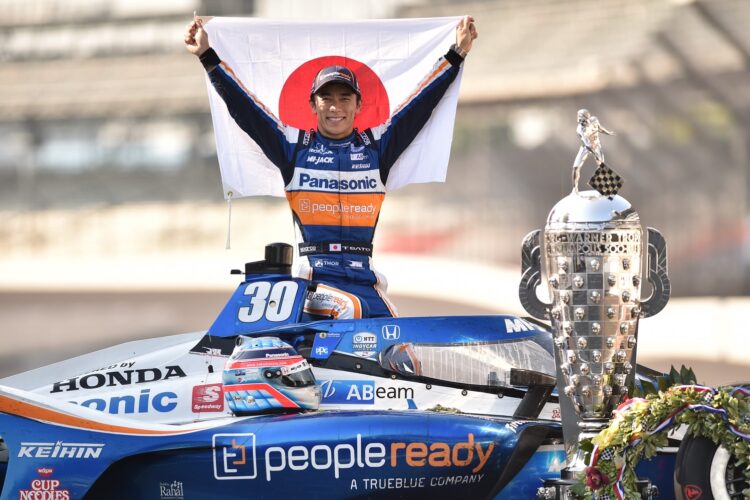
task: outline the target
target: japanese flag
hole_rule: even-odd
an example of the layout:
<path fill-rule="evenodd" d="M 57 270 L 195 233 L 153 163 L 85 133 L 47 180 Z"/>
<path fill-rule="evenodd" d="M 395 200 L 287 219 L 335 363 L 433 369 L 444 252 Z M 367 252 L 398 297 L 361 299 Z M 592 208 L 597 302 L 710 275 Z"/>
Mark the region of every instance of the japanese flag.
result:
<path fill-rule="evenodd" d="M 245 87 L 285 124 L 302 129 L 316 128 L 316 118 L 308 103 L 313 76 L 323 67 L 341 63 L 357 73 L 362 95 L 362 110 L 354 123 L 360 130 L 382 124 L 408 97 L 455 40 L 455 29 L 461 18 L 441 18 L 321 22 L 305 22 L 213 17 L 204 24 L 211 44 L 223 61 L 229 65 Z M 235 123 L 222 100 L 206 78 L 225 198 L 261 195 L 285 196 L 283 182 L 278 169 L 264 156 L 259 147 Z M 461 74 L 459 74 L 423 129 L 391 169 L 386 188 L 393 191 L 410 183 L 443 182 L 446 176 Z"/>

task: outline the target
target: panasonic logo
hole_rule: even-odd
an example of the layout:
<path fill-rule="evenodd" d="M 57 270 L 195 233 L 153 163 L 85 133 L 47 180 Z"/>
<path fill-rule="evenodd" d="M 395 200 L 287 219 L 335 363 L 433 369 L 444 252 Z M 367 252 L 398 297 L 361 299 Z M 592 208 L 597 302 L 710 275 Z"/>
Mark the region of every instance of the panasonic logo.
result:
<path fill-rule="evenodd" d="M 59 441 L 57 442 L 22 442 L 18 455 L 19 458 L 66 458 L 87 459 L 91 458 L 95 459 L 99 458 L 105 445 L 103 444 L 79 443 L 67 443 Z"/>
<path fill-rule="evenodd" d="M 376 189 L 378 185 L 377 180 L 368 176 L 358 179 L 337 179 L 317 178 L 305 173 L 301 173 L 299 179 L 300 187 L 304 187 L 341 191 L 367 190 Z"/>

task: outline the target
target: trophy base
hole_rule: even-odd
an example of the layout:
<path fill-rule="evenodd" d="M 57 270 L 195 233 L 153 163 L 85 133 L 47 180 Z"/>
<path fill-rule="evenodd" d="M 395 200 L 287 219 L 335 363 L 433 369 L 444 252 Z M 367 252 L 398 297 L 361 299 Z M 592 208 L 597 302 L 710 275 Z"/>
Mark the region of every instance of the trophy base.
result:
<path fill-rule="evenodd" d="M 578 483 L 578 479 L 568 478 L 562 478 L 553 480 L 546 480 L 543 486 L 537 489 L 537 499 L 542 500 L 566 500 L 578 498 L 571 488 Z M 651 484 L 649 480 L 636 480 L 636 487 L 642 499 L 651 500 L 659 496 L 659 492 L 656 486 Z"/>
<path fill-rule="evenodd" d="M 575 447 L 573 455 L 569 458 L 567 466 L 561 470 L 560 479 L 546 480 L 543 486 L 537 489 L 537 498 L 541 500 L 565 500 L 578 498 L 572 488 L 584 479 L 588 465 L 584 451 L 579 447 Z M 601 431 L 607 425 L 608 419 L 586 418 L 578 422 L 580 431 L 579 440 L 591 439 Z M 641 498 L 650 500 L 658 496 L 658 488 L 651 484 L 649 480 L 642 480 L 636 479 L 636 486 Z"/>

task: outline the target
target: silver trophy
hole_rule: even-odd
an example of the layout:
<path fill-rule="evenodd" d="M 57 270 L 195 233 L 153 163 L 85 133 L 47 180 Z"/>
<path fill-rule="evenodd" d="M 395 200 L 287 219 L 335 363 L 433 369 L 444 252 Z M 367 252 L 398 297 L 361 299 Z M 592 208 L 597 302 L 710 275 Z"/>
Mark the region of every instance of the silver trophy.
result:
<path fill-rule="evenodd" d="M 597 124 L 592 128 L 588 111 L 579 112 L 579 129 L 589 126 L 588 132 L 580 134 L 583 143 L 574 163 L 572 193 L 558 202 L 550 212 L 544 231 L 536 230 L 525 236 L 522 248 L 522 277 L 519 289 L 521 303 L 531 316 L 551 320 L 555 350 L 563 429 L 568 450 L 568 464 L 562 472 L 562 479 L 546 491 L 540 490 L 540 497 L 549 498 L 565 494 L 565 490 L 586 468 L 583 453 L 577 445 L 582 439 L 593 437 L 605 427 L 613 411 L 626 394 L 635 374 L 638 319 L 656 314 L 666 305 L 670 294 L 665 241 L 657 230 L 648 227 L 646 241 L 639 216 L 628 201 L 608 188 L 578 192 L 577 185 L 580 169 L 589 153 L 593 153 L 600 169 L 604 163 L 598 131 L 606 131 Z M 642 266 L 644 261 L 648 268 L 646 276 L 652 291 L 647 299 L 641 300 Z M 537 297 L 537 288 L 544 282 L 547 286 L 550 304 Z M 582 125 L 582 118 L 590 121 Z"/>

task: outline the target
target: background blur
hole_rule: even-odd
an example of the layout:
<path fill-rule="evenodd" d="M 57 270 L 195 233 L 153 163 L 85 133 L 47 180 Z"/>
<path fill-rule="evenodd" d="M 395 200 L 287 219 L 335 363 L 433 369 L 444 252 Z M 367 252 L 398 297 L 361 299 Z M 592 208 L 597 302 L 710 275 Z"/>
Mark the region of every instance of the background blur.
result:
<path fill-rule="evenodd" d="M 660 315 L 641 323 L 639 360 L 662 368 L 686 362 L 709 384 L 750 378 L 745 336 L 750 289 L 748 226 L 750 85 L 750 2 L 743 0 L 381 0 L 368 2 L 267 0 L 0 0 L 0 317 L 0 376 L 129 339 L 207 329 L 236 284 L 228 269 L 262 257 L 263 246 L 270 241 L 294 241 L 286 200 L 263 198 L 235 200 L 232 211 L 231 250 L 224 250 L 229 214 L 223 200 L 203 70 L 182 45 L 183 32 L 195 9 L 200 15 L 319 19 L 424 17 L 473 14 L 481 34 L 465 68 L 447 183 L 411 186 L 388 195 L 375 244 L 377 267 L 390 278 L 391 293 L 402 315 L 522 312 L 516 296 L 521 241 L 526 232 L 543 226 L 551 206 L 570 191 L 570 167 L 578 148 L 575 111 L 586 106 L 617 136 L 602 139 L 608 162 L 626 179 L 622 194 L 638 209 L 644 224 L 658 228 L 668 241 L 673 300 Z M 582 174 L 584 181 L 594 171 L 590 160 Z"/>

